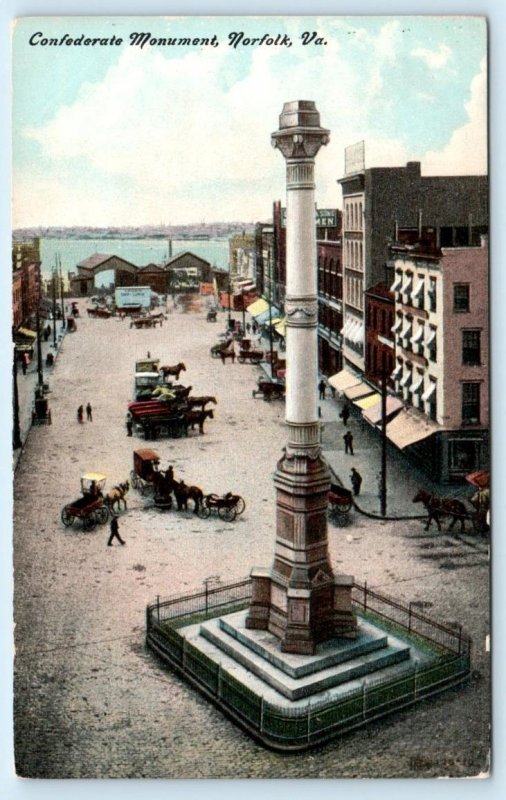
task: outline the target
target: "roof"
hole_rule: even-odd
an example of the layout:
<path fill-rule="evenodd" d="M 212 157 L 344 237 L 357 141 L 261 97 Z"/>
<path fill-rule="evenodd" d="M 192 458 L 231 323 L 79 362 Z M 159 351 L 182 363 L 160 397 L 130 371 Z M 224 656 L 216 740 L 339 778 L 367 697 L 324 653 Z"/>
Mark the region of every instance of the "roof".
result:
<path fill-rule="evenodd" d="M 162 267 L 153 263 L 150 263 L 143 267 L 140 267 L 138 271 L 141 272 L 149 271 L 152 272 L 160 272 L 164 273 L 167 271 Z"/>
<path fill-rule="evenodd" d="M 210 262 L 195 254 L 189 251 L 184 251 L 173 256 L 172 258 L 168 259 L 164 266 L 166 268 L 170 268 L 176 264 L 176 262 L 185 256 L 190 256 L 195 259 L 210 267 Z"/>
<path fill-rule="evenodd" d="M 113 254 L 105 254 L 95 253 L 95 254 L 82 261 L 77 264 L 77 267 L 88 269 L 93 269 L 114 258 L 133 267 L 137 266 L 126 260 Z"/>

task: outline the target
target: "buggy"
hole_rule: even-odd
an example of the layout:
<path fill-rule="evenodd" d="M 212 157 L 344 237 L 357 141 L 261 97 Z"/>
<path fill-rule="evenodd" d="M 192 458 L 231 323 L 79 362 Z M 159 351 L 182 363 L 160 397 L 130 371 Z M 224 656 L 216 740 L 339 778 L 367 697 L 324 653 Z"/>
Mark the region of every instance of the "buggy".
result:
<path fill-rule="evenodd" d="M 89 472 L 81 475 L 81 486 L 82 496 L 76 500 L 64 506 L 61 513 L 61 520 L 66 527 L 71 526 L 75 519 L 80 519 L 84 530 L 91 530 L 98 524 L 106 524 L 109 514 L 108 507 L 104 504 L 103 490 L 106 480 L 106 476 L 100 473 Z"/>

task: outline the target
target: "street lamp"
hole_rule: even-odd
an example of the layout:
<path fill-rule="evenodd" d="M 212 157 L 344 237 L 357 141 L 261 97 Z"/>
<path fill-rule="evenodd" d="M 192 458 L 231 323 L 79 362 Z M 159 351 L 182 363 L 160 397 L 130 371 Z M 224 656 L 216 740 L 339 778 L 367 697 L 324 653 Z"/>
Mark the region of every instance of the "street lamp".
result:
<path fill-rule="evenodd" d="M 228 291 L 228 328 L 230 331 L 231 327 L 231 285 L 230 272 L 229 272 L 227 289 Z M 229 271 L 230 269 L 230 264 L 229 266 Z"/>
<path fill-rule="evenodd" d="M 37 342 L 37 363 L 38 385 L 41 390 L 43 387 L 43 378 L 42 355 L 41 335 L 40 326 L 40 317 L 39 310 L 37 307 L 36 318 Z"/>
<path fill-rule="evenodd" d="M 62 331 L 64 331 L 66 327 L 66 322 L 64 310 L 64 284 L 62 271 L 61 266 L 61 260 L 59 256 L 59 271 L 60 275 L 59 279 L 60 283 L 60 298 L 61 302 L 62 320 Z"/>

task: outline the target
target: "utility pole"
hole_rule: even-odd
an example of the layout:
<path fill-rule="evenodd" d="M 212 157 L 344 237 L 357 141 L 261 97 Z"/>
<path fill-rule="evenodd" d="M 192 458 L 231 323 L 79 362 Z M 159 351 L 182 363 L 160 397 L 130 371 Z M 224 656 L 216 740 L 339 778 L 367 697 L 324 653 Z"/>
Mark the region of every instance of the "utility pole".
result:
<path fill-rule="evenodd" d="M 387 391 L 387 373 L 384 365 L 382 369 L 381 386 L 381 471 L 380 494 L 380 512 L 383 517 L 386 517 L 387 499 L 386 473 L 387 471 L 387 446 L 386 425 L 387 409 L 386 411 Z"/>
<path fill-rule="evenodd" d="M 66 323 L 64 307 L 64 284 L 62 271 L 61 264 L 61 258 L 58 254 L 59 271 L 60 291 L 61 302 L 62 320 L 62 331 L 64 331 L 66 327 Z"/>
<path fill-rule="evenodd" d="M 52 275 L 52 301 L 53 323 L 53 345 L 55 349 L 57 345 L 56 334 L 56 268 L 53 268 Z"/>
<path fill-rule="evenodd" d="M 43 378 L 42 355 L 41 337 L 40 324 L 40 320 L 39 309 L 37 309 L 36 316 L 37 342 L 37 364 L 38 382 L 38 386 L 42 391 L 43 387 Z"/>

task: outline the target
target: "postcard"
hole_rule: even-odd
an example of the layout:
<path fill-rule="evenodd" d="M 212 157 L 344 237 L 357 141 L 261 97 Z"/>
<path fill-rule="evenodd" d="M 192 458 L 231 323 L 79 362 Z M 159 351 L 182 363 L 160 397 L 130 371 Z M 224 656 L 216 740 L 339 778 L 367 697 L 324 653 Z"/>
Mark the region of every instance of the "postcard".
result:
<path fill-rule="evenodd" d="M 49 16 L 15 18 L 12 30 L 12 388 L 14 612 L 14 741 L 16 774 L 23 778 L 485 778 L 491 775 L 489 354 L 489 192 L 487 170 L 487 21 L 479 16 Z"/>

